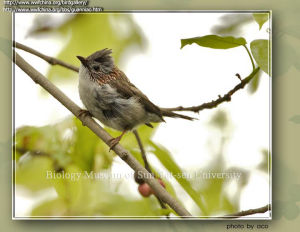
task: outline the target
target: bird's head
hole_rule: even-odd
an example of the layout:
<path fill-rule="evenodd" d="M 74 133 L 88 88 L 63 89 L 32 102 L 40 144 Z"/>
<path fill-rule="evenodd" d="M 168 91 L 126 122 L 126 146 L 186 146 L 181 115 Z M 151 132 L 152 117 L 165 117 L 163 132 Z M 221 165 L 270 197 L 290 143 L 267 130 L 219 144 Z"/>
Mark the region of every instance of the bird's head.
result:
<path fill-rule="evenodd" d="M 81 68 L 82 68 L 95 78 L 99 78 L 102 76 L 111 72 L 114 66 L 114 62 L 112 57 L 111 56 L 112 50 L 110 49 L 105 48 L 105 49 L 97 51 L 86 58 L 85 58 L 81 56 L 77 56 L 81 63 Z"/>

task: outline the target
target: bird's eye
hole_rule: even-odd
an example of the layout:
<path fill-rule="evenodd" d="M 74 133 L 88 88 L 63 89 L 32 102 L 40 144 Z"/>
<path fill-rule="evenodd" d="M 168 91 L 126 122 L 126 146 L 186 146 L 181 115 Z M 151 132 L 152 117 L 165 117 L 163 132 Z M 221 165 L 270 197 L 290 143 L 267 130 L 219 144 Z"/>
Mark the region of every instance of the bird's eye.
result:
<path fill-rule="evenodd" d="M 99 66 L 93 66 L 93 68 L 96 72 L 99 71 L 100 67 L 99 69 Z"/>

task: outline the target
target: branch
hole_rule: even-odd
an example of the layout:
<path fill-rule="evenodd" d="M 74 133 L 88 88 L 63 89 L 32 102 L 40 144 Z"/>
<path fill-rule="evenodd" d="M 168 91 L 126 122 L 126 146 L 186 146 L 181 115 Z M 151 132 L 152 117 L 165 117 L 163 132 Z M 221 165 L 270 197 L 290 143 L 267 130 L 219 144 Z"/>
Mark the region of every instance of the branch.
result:
<path fill-rule="evenodd" d="M 186 107 L 178 106 L 180 107 L 170 108 L 162 108 L 163 110 L 172 111 L 191 111 L 197 113 L 202 110 L 207 109 L 211 109 L 216 107 L 220 104 L 224 102 L 228 102 L 231 101 L 231 98 L 234 93 L 243 88 L 244 88 L 244 86 L 252 80 L 259 70 L 261 68 L 257 67 L 258 68 L 254 69 L 250 75 L 242 80 L 241 81 L 241 82 L 232 89 L 222 97 L 220 95 L 218 99 L 217 99 L 207 103 L 204 103 L 198 106 Z"/>
<path fill-rule="evenodd" d="M 71 70 L 76 71 L 74 72 L 79 72 L 79 68 L 67 63 L 53 57 L 48 56 L 41 53 L 31 48 L 20 43 L 14 41 L 14 47 L 20 49 L 37 56 L 49 63 L 49 64 L 54 65 L 59 65 Z"/>
<path fill-rule="evenodd" d="M 236 218 L 244 216 L 251 215 L 259 213 L 264 213 L 270 210 L 271 210 L 271 205 L 269 204 L 267 205 L 266 206 L 254 209 L 251 209 L 247 210 L 232 214 L 226 215 L 224 216 L 227 217 Z"/>
<path fill-rule="evenodd" d="M 135 136 L 139 146 L 144 163 L 145 167 L 145 168 L 149 173 L 153 174 L 153 172 L 152 172 L 148 162 L 144 148 L 142 142 L 138 133 L 136 129 L 132 131 L 134 132 L 133 133 Z"/>
<path fill-rule="evenodd" d="M 49 63 L 49 64 L 54 65 L 60 65 L 68 69 L 72 70 L 76 72 L 79 72 L 79 69 L 76 67 L 60 60 L 53 57 L 48 56 L 37 51 L 27 46 L 17 42 L 15 42 L 15 47 L 37 56 Z M 144 161 L 145 165 L 145 169 L 150 173 L 153 174 L 148 163 L 145 152 L 143 146 L 143 145 L 137 131 L 135 129 L 133 132 L 136 138 L 141 151 L 142 157 Z M 163 201 L 161 200 L 155 195 L 157 198 L 162 208 L 166 209 L 166 207 Z"/>
<path fill-rule="evenodd" d="M 53 84 L 49 80 L 36 70 L 22 58 L 19 54 L 15 52 L 15 57 L 14 61 L 34 82 L 38 84 L 42 87 L 50 94 L 55 98 L 78 118 L 80 119 L 82 123 L 90 129 L 102 140 L 108 145 L 110 145 L 109 142 L 112 138 L 99 124 L 97 124 L 93 118 L 89 116 L 80 115 L 81 108 L 73 102 L 59 89 Z M 184 217 L 188 217 L 192 216 L 189 212 L 174 199 L 160 184 L 152 175 L 149 175 L 149 172 L 134 158 L 130 152 L 125 149 L 118 143 L 112 150 L 123 160 L 136 172 L 143 174 L 145 182 L 149 184 L 149 185 L 157 196 L 164 202 L 170 206 L 179 216 Z"/>
<path fill-rule="evenodd" d="M 226 94 L 223 97 L 219 96 L 219 98 L 208 103 L 204 103 L 198 106 L 189 107 L 185 107 L 181 106 L 172 108 L 161 108 L 162 110 L 173 111 L 191 111 L 197 113 L 202 110 L 207 109 L 211 109 L 216 107 L 220 104 L 224 102 L 228 102 L 231 100 L 231 96 L 237 91 L 242 88 L 254 78 L 255 74 L 259 71 L 259 67 L 255 69 L 254 70 L 254 66 L 252 72 L 249 76 L 242 80 L 241 79 L 241 83 L 236 86 Z M 60 65 L 64 67 L 72 70 L 76 72 L 80 71 L 79 70 L 78 68 L 74 66 L 55 58 L 43 54 L 31 48 L 17 42 L 12 43 L 15 47 L 23 50 L 37 56 L 46 61 L 50 64 L 55 65 Z M 249 53 L 252 64 L 253 65 L 254 64 L 251 56 Z M 245 47 L 248 53 L 247 47 Z"/>
<path fill-rule="evenodd" d="M 188 217 L 192 215 L 176 201 L 154 178 L 150 177 L 149 173 L 153 174 L 150 169 L 142 143 L 138 135 L 134 133 L 138 142 L 145 165 L 146 169 L 141 166 L 128 151 L 123 148 L 120 144 L 116 145 L 113 149 L 119 157 L 125 161 L 135 172 L 141 172 L 145 177 L 145 182 L 148 183 L 158 197 L 164 196 L 158 200 L 162 199 L 179 215 L 183 217 Z M 39 84 L 68 109 L 78 118 L 80 108 L 74 103 L 62 92 L 47 79 L 30 65 L 21 57 L 16 52 L 16 59 L 14 61 L 26 74 L 38 84 Z M 242 80 L 241 83 L 236 86 L 222 97 L 220 95 L 219 98 L 208 103 L 204 103 L 198 106 L 188 107 L 182 107 L 182 106 L 171 108 L 162 108 L 163 110 L 174 111 L 192 111 L 196 113 L 202 110 L 215 108 L 220 104 L 227 101 L 227 102 L 231 100 L 231 96 L 237 91 L 241 89 L 254 78 L 260 68 L 254 69 L 250 75 Z M 14 41 L 13 46 L 37 56 L 52 65 L 59 65 L 79 73 L 79 68 L 58 59 L 43 54 L 29 47 Z M 109 145 L 109 141 L 112 137 L 98 124 L 89 116 L 79 118 L 83 124 L 90 128 L 94 133 L 108 145 Z M 272 209 L 270 204 L 263 207 L 239 212 L 233 214 L 225 215 L 225 217 L 237 218 L 240 217 L 260 213 L 264 213 Z"/>
<path fill-rule="evenodd" d="M 143 146 L 142 142 L 137 130 L 136 129 L 132 131 L 135 136 L 139 146 L 143 160 L 144 161 L 145 169 L 155 177 L 155 175 L 152 171 L 148 162 L 145 150 Z M 165 209 L 167 208 L 164 203 L 159 197 L 155 195 L 155 196 L 157 199 L 162 208 Z M 167 217 L 168 219 L 168 214 Z"/>

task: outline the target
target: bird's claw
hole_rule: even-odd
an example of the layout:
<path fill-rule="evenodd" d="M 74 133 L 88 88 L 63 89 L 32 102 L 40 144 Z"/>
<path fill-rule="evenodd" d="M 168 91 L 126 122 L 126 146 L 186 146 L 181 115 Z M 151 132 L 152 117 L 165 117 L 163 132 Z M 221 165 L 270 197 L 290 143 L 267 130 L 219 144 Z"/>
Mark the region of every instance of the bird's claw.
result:
<path fill-rule="evenodd" d="M 80 118 L 81 117 L 85 117 L 89 116 L 92 117 L 92 114 L 87 110 L 81 109 L 79 112 L 77 117 Z M 82 122 L 82 125 L 85 126 L 84 122 Z"/>
<path fill-rule="evenodd" d="M 85 116 L 83 117 L 90 116 L 92 117 L 92 114 L 87 110 L 81 109 L 78 114 L 78 117 Z"/>
<path fill-rule="evenodd" d="M 113 138 L 109 140 L 110 148 L 109 149 L 109 153 L 120 141 L 120 137 L 115 137 L 117 138 Z"/>

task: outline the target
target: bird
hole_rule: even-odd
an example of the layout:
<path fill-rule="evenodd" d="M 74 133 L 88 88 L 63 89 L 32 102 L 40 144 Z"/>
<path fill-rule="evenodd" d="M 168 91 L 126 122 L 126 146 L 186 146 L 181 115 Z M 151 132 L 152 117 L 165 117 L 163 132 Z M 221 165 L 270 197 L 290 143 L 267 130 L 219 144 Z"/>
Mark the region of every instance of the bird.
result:
<path fill-rule="evenodd" d="M 194 120 L 194 118 L 162 109 L 150 101 L 146 95 L 133 84 L 129 80 L 123 71 L 120 70 L 115 64 L 112 55 L 112 50 L 107 48 L 95 52 L 87 57 L 79 56 L 75 56 L 80 60 L 79 77 L 79 84 L 78 86 L 80 99 L 87 110 L 82 109 L 78 115 L 89 115 L 97 119 L 106 126 L 122 132 L 120 136 L 114 138 L 109 141 L 111 151 L 120 141 L 123 136 L 127 131 L 131 131 L 144 124 L 153 128 L 152 123 L 165 122 L 164 117 L 179 118 L 190 120 Z"/>

